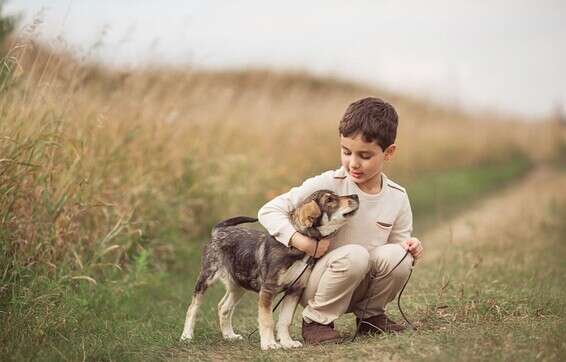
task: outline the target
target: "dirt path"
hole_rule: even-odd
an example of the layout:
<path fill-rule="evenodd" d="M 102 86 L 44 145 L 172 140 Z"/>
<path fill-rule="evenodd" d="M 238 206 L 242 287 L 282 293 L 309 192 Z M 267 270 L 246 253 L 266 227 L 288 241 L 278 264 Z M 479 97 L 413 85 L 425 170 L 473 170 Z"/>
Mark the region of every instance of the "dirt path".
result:
<path fill-rule="evenodd" d="M 552 205 L 557 199 L 566 200 L 566 172 L 562 172 L 546 167 L 539 167 L 517 183 L 506 188 L 494 196 L 481 202 L 476 206 L 444 224 L 439 226 L 422 236 L 426 254 L 422 261 L 423 265 L 435 263 L 446 253 L 447 248 L 454 247 L 461 243 L 474 242 L 489 240 L 489 242 L 498 242 L 497 234 L 511 231 L 528 233 L 537 229 L 531 226 L 538 224 L 550 216 Z"/>

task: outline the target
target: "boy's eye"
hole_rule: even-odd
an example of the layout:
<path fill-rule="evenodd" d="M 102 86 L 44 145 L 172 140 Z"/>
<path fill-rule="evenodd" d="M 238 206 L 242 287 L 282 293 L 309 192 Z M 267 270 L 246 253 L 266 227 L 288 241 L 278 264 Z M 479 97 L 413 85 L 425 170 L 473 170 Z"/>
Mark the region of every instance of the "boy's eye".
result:
<path fill-rule="evenodd" d="M 361 158 L 365 160 L 367 160 L 371 158 L 371 155 L 367 155 L 363 154 L 362 156 L 361 154 Z"/>

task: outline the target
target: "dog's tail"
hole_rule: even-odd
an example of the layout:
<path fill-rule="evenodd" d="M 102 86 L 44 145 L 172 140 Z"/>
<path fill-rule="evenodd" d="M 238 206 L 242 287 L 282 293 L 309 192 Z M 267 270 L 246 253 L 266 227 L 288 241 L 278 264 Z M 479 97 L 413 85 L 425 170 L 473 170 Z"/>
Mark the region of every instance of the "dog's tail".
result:
<path fill-rule="evenodd" d="M 222 221 L 214 226 L 213 231 L 213 232 L 218 228 L 234 226 L 244 223 L 251 223 L 256 222 L 259 220 L 257 218 L 253 218 L 244 216 L 240 216 L 232 218 Z"/>

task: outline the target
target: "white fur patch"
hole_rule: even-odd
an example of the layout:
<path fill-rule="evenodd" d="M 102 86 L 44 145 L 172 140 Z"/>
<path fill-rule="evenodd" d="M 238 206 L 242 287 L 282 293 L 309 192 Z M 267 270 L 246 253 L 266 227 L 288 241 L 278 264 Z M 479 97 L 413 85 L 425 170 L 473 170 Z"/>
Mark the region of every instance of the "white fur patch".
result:
<path fill-rule="evenodd" d="M 318 229 L 322 236 L 326 236 L 330 235 L 335 232 L 343 226 L 346 222 L 346 221 L 342 216 L 342 219 L 337 219 L 329 220 L 327 215 L 325 214 L 323 217 L 321 224 L 322 224 Z"/>
<path fill-rule="evenodd" d="M 342 210 L 339 210 L 332 215 L 332 218 L 329 218 L 327 214 L 323 214 L 321 222 L 321 226 L 317 228 L 322 235 L 323 236 L 327 236 L 332 234 L 342 227 L 347 221 L 347 218 L 343 215 L 355 210 L 357 208 L 348 206 Z"/>

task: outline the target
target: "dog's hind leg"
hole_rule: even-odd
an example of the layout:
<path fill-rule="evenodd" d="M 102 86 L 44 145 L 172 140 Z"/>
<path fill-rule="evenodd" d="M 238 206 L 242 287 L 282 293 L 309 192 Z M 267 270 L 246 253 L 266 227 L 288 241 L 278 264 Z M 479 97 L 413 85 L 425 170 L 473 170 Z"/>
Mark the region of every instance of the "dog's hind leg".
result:
<path fill-rule="evenodd" d="M 301 293 L 294 293 L 286 296 L 282 303 L 277 324 L 277 335 L 280 343 L 283 348 L 288 348 L 301 347 L 302 345 L 299 341 L 295 341 L 290 337 L 289 330 L 299 299 Z"/>
<path fill-rule="evenodd" d="M 259 292 L 258 309 L 258 317 L 259 327 L 261 346 L 262 350 L 273 349 L 277 349 L 282 346 L 276 342 L 274 335 L 274 328 L 272 308 L 272 302 L 275 294 L 272 291 L 262 287 Z"/>
<path fill-rule="evenodd" d="M 180 340 L 188 340 L 192 339 L 195 321 L 197 312 L 201 304 L 204 293 L 209 286 L 216 280 L 216 271 L 211 272 L 203 270 L 199 276 L 194 290 L 192 300 L 190 305 L 187 311 L 186 316 L 183 332 Z"/>
<path fill-rule="evenodd" d="M 236 306 L 245 292 L 244 289 L 236 285 L 231 281 L 222 279 L 226 288 L 226 293 L 218 305 L 219 322 L 223 338 L 228 340 L 239 339 L 244 339 L 241 335 L 235 333 L 232 324 L 232 318 L 234 310 Z"/>

